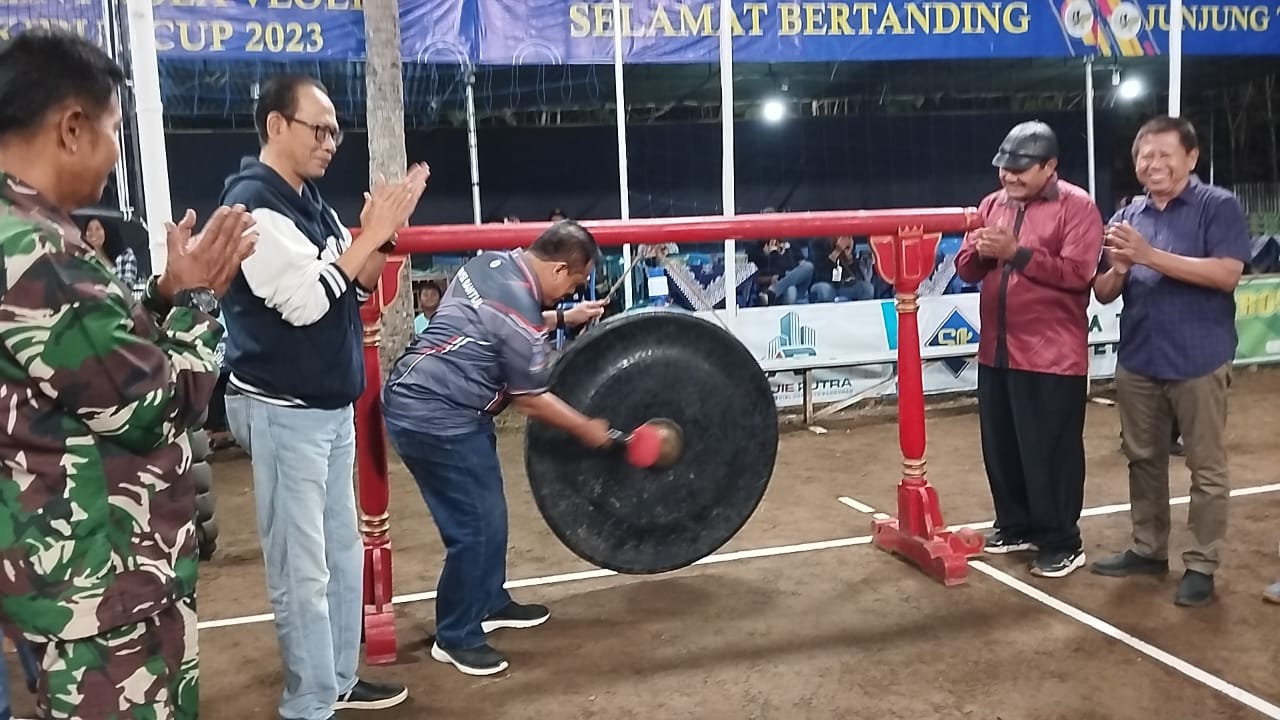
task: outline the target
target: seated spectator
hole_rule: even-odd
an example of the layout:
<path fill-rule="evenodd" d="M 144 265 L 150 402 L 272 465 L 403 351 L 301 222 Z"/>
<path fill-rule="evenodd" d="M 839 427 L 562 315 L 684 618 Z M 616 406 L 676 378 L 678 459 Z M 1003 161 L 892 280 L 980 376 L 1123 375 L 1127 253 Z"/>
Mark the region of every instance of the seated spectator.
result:
<path fill-rule="evenodd" d="M 799 249 L 788 242 L 775 239 L 753 244 L 747 251 L 747 259 L 757 267 L 756 281 L 759 303 L 765 305 L 789 305 L 809 302 L 809 294 L 814 277 L 814 265 L 803 257 Z"/>
<path fill-rule="evenodd" d="M 873 282 L 874 275 L 873 260 L 869 252 L 859 252 L 855 257 L 852 236 L 842 236 L 832 240 L 815 241 L 813 262 L 814 272 L 809 298 L 811 303 L 827 303 L 837 299 L 851 301 L 872 299 L 875 293 Z"/>

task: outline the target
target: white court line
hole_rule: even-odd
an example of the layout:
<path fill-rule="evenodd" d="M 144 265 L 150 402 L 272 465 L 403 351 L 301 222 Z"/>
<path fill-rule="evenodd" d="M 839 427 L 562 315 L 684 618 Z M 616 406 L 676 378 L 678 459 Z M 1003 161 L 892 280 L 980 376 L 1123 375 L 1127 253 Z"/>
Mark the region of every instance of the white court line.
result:
<path fill-rule="evenodd" d="M 775 556 L 843 547 L 870 544 L 873 538 L 869 535 L 801 544 L 773 547 L 720 554 L 701 559 L 694 565 L 706 565 L 739 560 Z M 611 571 L 599 569 L 586 571 L 509 581 L 505 587 L 512 589 L 570 582 L 607 577 L 617 574 Z M 197 624 L 200 630 L 221 628 L 274 621 L 274 615 L 270 613 L 202 621 Z M 392 600 L 393 605 L 435 599 L 435 590 L 396 596 Z M 1231 491 L 1232 497 L 1280 491 L 1280 483 L 1239 489 Z M 1111 514 L 1128 511 L 1129 504 L 1086 509 L 1082 514 L 1087 516 Z M 865 510 L 849 504 L 856 500 L 842 497 L 841 502 L 862 512 L 871 514 L 878 519 L 891 517 L 884 513 L 877 513 L 869 506 L 859 503 Z M 963 527 L 973 529 L 985 529 L 993 526 L 993 520 L 952 526 L 947 528 L 954 531 Z M 1171 499 L 1171 504 L 1183 504 L 1189 502 L 1188 496 Z"/>
<path fill-rule="evenodd" d="M 1142 640 L 1003 571 L 983 561 L 970 559 L 968 563 L 970 567 L 1015 590 L 1057 611 L 1162 663 L 1194 680 L 1276 720 L 1280 720 L 1280 707 Z M 1125 512 L 1130 509 L 1130 504 L 1117 504 L 1088 509 L 1081 516 L 1097 516 Z M 1231 496 L 1255 495 L 1280 490 L 1280 483 L 1233 490 Z M 851 498 L 841 497 L 840 502 L 865 514 L 876 514 L 874 508 Z M 1189 503 L 1189 496 L 1170 499 L 1170 505 Z"/>
<path fill-rule="evenodd" d="M 1103 634 L 1108 636 L 1229 697 L 1273 719 L 1280 720 L 1280 707 L 1177 657 L 1127 633 L 1104 621 L 1038 589 L 982 561 L 970 560 L 970 567 L 1023 594 Z"/>
<path fill-rule="evenodd" d="M 855 499 L 846 496 L 842 496 L 837 499 L 842 503 L 858 511 L 873 516 L 876 520 L 889 519 L 891 516 L 886 513 L 876 511 L 871 507 Z"/>
<path fill-rule="evenodd" d="M 693 565 L 708 565 L 741 560 L 776 556 L 868 544 L 872 542 L 872 536 L 855 537 L 738 551 L 712 555 L 697 561 Z M 570 582 L 614 576 L 616 572 L 603 569 L 508 581 L 504 587 L 512 589 Z M 273 621 L 275 615 L 268 613 L 255 615 L 198 622 L 198 630 L 222 628 Z M 437 594 L 435 590 L 396 596 L 392 600 L 393 605 L 434 599 Z"/>

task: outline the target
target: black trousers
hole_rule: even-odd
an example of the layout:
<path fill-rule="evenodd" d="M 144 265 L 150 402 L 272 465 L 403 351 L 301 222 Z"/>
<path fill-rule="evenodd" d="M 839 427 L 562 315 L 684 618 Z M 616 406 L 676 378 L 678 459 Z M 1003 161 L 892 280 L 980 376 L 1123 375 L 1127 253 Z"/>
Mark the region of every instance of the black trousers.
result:
<path fill-rule="evenodd" d="M 225 397 L 227 384 L 229 379 L 230 371 L 224 368 L 220 374 L 213 393 L 209 401 L 204 429 L 210 432 L 227 432 L 229 428 L 226 415 Z"/>
<path fill-rule="evenodd" d="M 1082 510 L 1085 475 L 1085 457 L 1083 435 L 1087 396 L 1087 378 L 979 366 L 978 393 L 983 456 L 996 514 L 995 528 L 1006 537 L 1034 542 L 1042 553 L 1067 552 L 1081 547 L 1079 519 Z"/>

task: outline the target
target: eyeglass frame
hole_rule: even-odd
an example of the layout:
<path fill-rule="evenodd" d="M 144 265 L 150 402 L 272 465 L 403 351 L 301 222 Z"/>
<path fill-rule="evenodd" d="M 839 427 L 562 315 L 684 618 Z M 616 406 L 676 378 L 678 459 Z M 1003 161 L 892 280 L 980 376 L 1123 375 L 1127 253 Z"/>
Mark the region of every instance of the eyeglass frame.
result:
<path fill-rule="evenodd" d="M 321 124 L 308 122 L 292 116 L 281 114 L 289 123 L 296 123 L 312 129 L 316 141 L 323 144 L 328 137 L 332 137 L 336 147 L 341 146 L 345 136 L 345 134 L 341 127 L 333 127 Z"/>

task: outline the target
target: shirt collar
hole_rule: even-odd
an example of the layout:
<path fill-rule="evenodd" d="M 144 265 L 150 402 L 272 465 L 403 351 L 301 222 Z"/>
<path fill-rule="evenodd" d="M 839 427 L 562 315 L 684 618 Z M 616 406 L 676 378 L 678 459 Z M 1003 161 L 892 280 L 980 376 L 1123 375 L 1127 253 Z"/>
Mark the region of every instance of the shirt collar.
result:
<path fill-rule="evenodd" d="M 527 255 L 523 249 L 517 249 L 510 252 L 512 257 L 524 274 L 533 293 L 541 308 L 543 305 L 543 295 L 541 285 L 538 281 L 535 273 L 529 263 Z"/>
<path fill-rule="evenodd" d="M 1177 203 L 1189 204 L 1192 203 L 1194 194 L 1199 191 L 1199 187 L 1203 184 L 1197 174 L 1193 173 L 1189 177 L 1188 183 L 1180 193 L 1170 200 L 1170 204 Z M 1149 208 L 1153 209 L 1157 209 L 1153 202 L 1149 190 L 1141 198 L 1143 202 L 1143 209 Z"/>
<path fill-rule="evenodd" d="M 56 206 L 37 190 L 12 174 L 0 172 L 0 193 L 21 212 L 28 214 L 51 225 L 60 231 L 65 245 L 69 245 L 81 250 L 93 252 L 83 239 L 82 232 L 68 213 Z"/>

